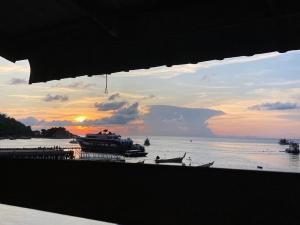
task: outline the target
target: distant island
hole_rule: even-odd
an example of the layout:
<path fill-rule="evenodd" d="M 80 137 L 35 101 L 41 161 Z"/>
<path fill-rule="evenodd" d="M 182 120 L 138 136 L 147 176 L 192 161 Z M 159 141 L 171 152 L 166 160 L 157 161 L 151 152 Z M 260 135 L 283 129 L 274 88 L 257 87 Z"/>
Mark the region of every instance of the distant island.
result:
<path fill-rule="evenodd" d="M 49 129 L 42 129 L 38 134 L 38 131 L 32 131 L 35 133 L 34 137 L 46 138 L 61 139 L 75 138 L 79 136 L 73 134 L 67 130 L 63 127 L 53 127 Z"/>
<path fill-rule="evenodd" d="M 73 134 L 67 130 L 63 127 L 55 127 L 47 129 L 43 129 L 40 131 L 32 131 L 31 127 L 27 126 L 13 118 L 8 116 L 4 114 L 0 114 L 0 139 L 19 139 L 40 138 L 47 138 L 60 139 L 75 138 L 78 136 Z"/>

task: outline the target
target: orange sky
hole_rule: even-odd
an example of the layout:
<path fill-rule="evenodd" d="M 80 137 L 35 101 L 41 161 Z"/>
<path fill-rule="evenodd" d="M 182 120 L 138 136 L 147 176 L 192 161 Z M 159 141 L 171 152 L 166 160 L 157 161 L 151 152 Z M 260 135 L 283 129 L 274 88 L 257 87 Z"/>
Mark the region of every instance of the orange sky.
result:
<path fill-rule="evenodd" d="M 267 137 L 271 138 L 273 137 L 278 138 L 282 137 L 297 138 L 299 137 L 299 132 L 300 122 L 297 122 L 267 114 L 268 113 L 262 114 L 256 117 L 245 116 L 230 114 L 219 116 L 214 117 L 208 120 L 208 127 L 212 130 L 215 135 L 220 136 L 229 136 L 252 137 Z"/>
<path fill-rule="evenodd" d="M 161 105 L 219 110 L 225 113 L 224 115 L 212 117 L 207 122 L 208 126 L 216 136 L 244 136 L 277 137 L 283 136 L 300 137 L 300 118 L 298 118 L 300 101 L 299 75 L 300 51 L 294 51 L 283 54 L 271 53 L 250 57 L 241 57 L 220 61 L 216 60 L 195 64 L 182 65 L 171 67 L 159 67 L 147 70 L 140 70 L 118 73 L 111 75 L 108 83 L 109 95 L 104 95 L 105 81 L 104 76 L 82 77 L 27 85 L 30 69 L 27 61 L 18 62 L 14 64 L 0 58 L 0 86 L 1 90 L 0 111 L 18 119 L 33 117 L 39 121 L 70 121 L 77 124 L 73 126 L 67 126 L 70 131 L 79 134 L 92 133 L 107 127 L 111 128 L 114 132 L 127 133 L 133 129 L 138 130 L 143 128 L 143 121 L 133 119 L 125 125 L 87 126 L 80 125 L 78 118 L 83 116 L 85 120 L 99 120 L 112 117 L 115 111 L 100 111 L 95 107 L 95 103 L 105 103 L 112 94 L 118 93 L 122 96 L 113 101 L 126 101 L 126 107 L 131 106 L 134 102 L 138 102 L 138 113 L 142 115 L 147 112 L 149 105 Z M 295 105 L 295 109 L 261 110 L 250 110 L 252 106 L 268 103 L 273 104 L 277 102 Z M 52 100 L 47 100 L 46 96 L 53 96 Z M 42 128 L 37 125 L 32 128 Z"/>

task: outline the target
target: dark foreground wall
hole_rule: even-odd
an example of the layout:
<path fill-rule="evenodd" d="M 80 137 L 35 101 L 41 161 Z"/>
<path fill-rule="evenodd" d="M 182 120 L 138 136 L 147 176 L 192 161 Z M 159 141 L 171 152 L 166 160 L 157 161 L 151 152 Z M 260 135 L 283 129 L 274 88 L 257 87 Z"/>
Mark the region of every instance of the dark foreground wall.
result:
<path fill-rule="evenodd" d="M 298 209 L 300 202 L 300 174 L 275 173 L 271 172 L 216 169 L 130 164 L 115 164 L 78 161 L 0 160 L 1 181 L 0 188 L 0 202 L 4 203 L 77 216 L 125 224 L 134 224 L 138 225 L 147 224 L 185 224 L 244 224 L 299 224 L 300 216 Z"/>

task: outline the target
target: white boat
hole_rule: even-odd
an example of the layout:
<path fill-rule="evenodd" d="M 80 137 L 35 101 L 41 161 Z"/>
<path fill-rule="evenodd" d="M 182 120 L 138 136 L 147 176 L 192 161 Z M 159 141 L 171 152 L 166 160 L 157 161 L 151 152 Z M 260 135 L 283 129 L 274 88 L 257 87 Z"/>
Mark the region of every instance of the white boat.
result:
<path fill-rule="evenodd" d="M 125 155 L 128 157 L 137 157 L 137 153 L 140 156 L 146 156 L 145 148 L 141 145 L 133 143 L 132 139 L 128 138 L 121 138 L 121 136 L 117 134 L 111 132 L 106 129 L 96 134 L 87 134 L 86 137 L 79 137 L 76 139 L 80 146 L 82 151 L 91 152 L 105 153 Z"/>

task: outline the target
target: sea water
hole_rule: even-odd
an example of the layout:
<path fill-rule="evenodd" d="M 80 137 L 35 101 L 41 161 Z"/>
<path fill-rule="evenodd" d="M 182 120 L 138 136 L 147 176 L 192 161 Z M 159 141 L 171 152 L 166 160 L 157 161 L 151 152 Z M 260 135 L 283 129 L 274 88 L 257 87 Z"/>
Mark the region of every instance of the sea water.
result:
<path fill-rule="evenodd" d="M 186 156 L 183 162 L 187 166 L 197 166 L 214 161 L 213 167 L 238 169 L 259 170 L 257 166 L 263 167 L 263 170 L 293 172 L 300 172 L 299 155 L 285 153 L 284 150 L 287 146 L 278 145 L 278 140 L 273 139 L 220 138 L 181 137 L 158 136 L 149 137 L 151 145 L 145 148 L 149 153 L 147 157 L 139 158 L 130 158 L 125 160 L 131 164 L 145 159 L 145 163 L 153 164 L 156 156 L 160 156 L 160 158 L 166 158 L 179 157 L 186 153 Z M 74 225 L 80 224 L 87 225 L 107 225 L 108 223 L 61 215 L 22 208 L 3 205 L 0 205 L 0 212 L 1 224 L 19 225 L 46 225 L 54 224 L 67 225 L 71 224 Z M 55 146 L 70 147 L 75 147 L 79 145 L 69 143 L 70 139 L 30 139 L 28 140 L 0 140 L 0 148 L 9 147 L 51 147 Z M 147 137 L 141 136 L 131 137 L 136 143 L 142 144 Z M 182 166 L 180 163 L 178 166 Z"/>
<path fill-rule="evenodd" d="M 136 162 L 144 160 L 146 163 L 153 164 L 156 156 L 163 158 L 181 157 L 186 152 L 186 156 L 183 162 L 188 166 L 197 166 L 214 161 L 214 167 L 223 168 L 243 169 L 252 170 L 258 170 L 257 166 L 262 166 L 264 170 L 294 172 L 300 172 L 299 155 L 294 155 L 283 152 L 287 146 L 279 145 L 277 139 L 264 139 L 220 138 L 181 137 L 158 136 L 149 137 L 151 146 L 145 147 L 148 153 L 148 157 L 136 158 L 127 158 L 126 162 Z M 78 145 L 69 143 L 70 139 L 38 139 L 0 140 L 0 148 L 9 147 L 51 147 L 55 146 L 68 147 L 78 147 Z M 146 136 L 133 136 L 132 138 L 136 143 L 143 144 Z"/>
<path fill-rule="evenodd" d="M 198 166 L 209 162 L 214 161 L 213 167 L 238 169 L 257 170 L 257 166 L 263 167 L 263 170 L 291 172 L 300 172 L 299 155 L 289 154 L 284 151 L 287 146 L 279 145 L 277 139 L 266 139 L 216 138 L 183 137 L 182 137 L 151 137 L 150 139 L 151 145 L 146 148 L 149 153 L 147 158 L 145 159 L 145 163 L 152 163 L 157 155 L 161 158 L 168 158 L 181 156 L 186 152 L 187 154 L 184 161 L 186 165 Z M 132 137 L 139 143 L 143 143 L 145 137 Z"/>

